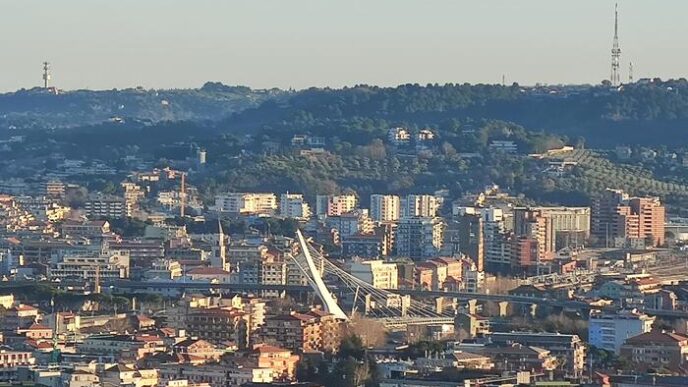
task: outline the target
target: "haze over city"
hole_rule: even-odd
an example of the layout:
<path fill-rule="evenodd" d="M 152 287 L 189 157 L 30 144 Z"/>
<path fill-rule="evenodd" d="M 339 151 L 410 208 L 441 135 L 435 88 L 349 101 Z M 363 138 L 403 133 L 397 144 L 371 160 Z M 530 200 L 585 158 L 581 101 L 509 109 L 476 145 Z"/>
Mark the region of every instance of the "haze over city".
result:
<path fill-rule="evenodd" d="M 149 88 L 179 88 L 198 87 L 208 80 L 260 88 L 338 87 L 365 84 L 388 86 L 407 83 L 501 83 L 504 74 L 506 81 L 523 84 L 598 83 L 608 76 L 608 59 L 613 29 L 613 1 L 587 0 L 571 2 L 540 0 L 510 1 L 420 1 L 396 0 L 366 1 L 199 1 L 129 0 L 112 2 L 72 0 L 44 2 L 9 0 L 2 2 L 0 43 L 3 47 L 0 68 L 11 76 L 0 77 L 0 90 L 8 91 L 40 85 L 40 62 L 47 60 L 53 64 L 54 84 L 62 89 L 103 89 L 142 86 Z M 679 78 L 688 66 L 684 26 L 688 3 L 678 0 L 656 2 L 623 0 L 619 4 L 621 14 L 620 39 L 622 51 L 622 70 L 626 73 L 629 60 L 635 64 L 635 77 Z"/>

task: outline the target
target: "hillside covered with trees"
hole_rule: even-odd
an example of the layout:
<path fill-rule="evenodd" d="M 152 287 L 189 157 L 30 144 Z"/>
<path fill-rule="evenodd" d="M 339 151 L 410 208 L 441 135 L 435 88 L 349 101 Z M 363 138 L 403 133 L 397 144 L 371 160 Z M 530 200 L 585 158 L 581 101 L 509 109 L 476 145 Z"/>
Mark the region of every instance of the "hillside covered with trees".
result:
<path fill-rule="evenodd" d="M 612 89 L 608 86 L 550 86 L 532 87 L 489 85 L 404 85 L 393 88 L 362 86 L 340 89 L 311 89 L 298 92 L 260 91 L 209 83 L 199 90 L 82 92 L 55 96 L 33 90 L 0 96 L 16 104 L 24 98 L 25 112 L 35 102 L 34 118 L 53 111 L 55 123 L 64 118 L 73 124 L 55 127 L 35 121 L 31 127 L 0 130 L 1 136 L 22 135 L 22 142 L 7 142 L 2 149 L 5 163 L 0 162 L 0 172 L 7 177 L 20 177 L 39 166 L 52 171 L 64 158 L 100 162 L 116 167 L 124 176 L 133 163 L 162 167 L 188 168 L 198 149 L 206 149 L 209 158 L 206 167 L 190 175 L 190 182 L 197 186 L 208 203 L 219 192 L 251 190 L 304 192 L 308 195 L 354 190 L 363 198 L 374 192 L 412 193 L 448 190 L 453 198 L 494 183 L 527 199 L 564 204 L 587 204 L 593 196 L 610 185 L 633 193 L 655 195 L 678 207 L 688 202 L 688 147 L 688 137 L 681 134 L 688 129 L 688 82 L 652 80 Z M 528 155 L 571 144 L 577 151 L 565 159 L 576 164 L 560 171 L 551 171 L 550 159 L 536 159 Z M 95 117 L 106 117 L 123 104 L 132 107 L 132 98 L 139 103 L 133 119 L 97 121 Z M 613 154 L 616 145 L 629 145 L 634 154 L 656 154 L 651 158 L 619 159 Z M 389 139 L 390 128 L 404 127 L 412 136 L 406 144 L 396 144 Z M 72 176 L 73 180 L 97 189 L 104 183 L 100 177 Z M 92 110 L 73 115 L 85 101 L 98 101 L 109 108 Z M 1 104 L 3 122 L 25 114 Z M 497 151 L 492 145 L 500 140 L 515 144 L 515 152 Z M 157 109 L 178 109 L 177 114 L 165 118 Z M 422 130 L 432 133 L 431 139 L 419 140 Z M 314 144 L 297 142 L 307 138 L 315 140 Z M 169 102 L 166 108 L 159 107 L 161 99 Z M 581 151 L 587 148 L 596 149 L 594 153 Z"/>

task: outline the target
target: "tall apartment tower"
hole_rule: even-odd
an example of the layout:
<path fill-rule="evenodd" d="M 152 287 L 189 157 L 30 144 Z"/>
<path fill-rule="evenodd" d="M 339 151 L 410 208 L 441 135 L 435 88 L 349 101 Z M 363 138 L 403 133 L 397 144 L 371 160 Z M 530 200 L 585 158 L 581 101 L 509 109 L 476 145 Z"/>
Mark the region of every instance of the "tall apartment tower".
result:
<path fill-rule="evenodd" d="M 511 249 L 509 243 L 509 234 L 506 224 L 504 211 L 499 208 L 486 208 L 481 211 L 483 219 L 483 230 L 486 271 L 493 273 L 507 273 L 511 268 Z"/>
<path fill-rule="evenodd" d="M 530 210 L 538 212 L 543 216 L 551 218 L 553 230 L 555 238 L 555 246 L 556 250 L 567 247 L 580 247 L 585 244 L 590 235 L 590 207 L 529 207 Z"/>
<path fill-rule="evenodd" d="M 485 256 L 484 241 L 484 221 L 481 214 L 464 214 L 459 219 L 459 228 L 458 232 L 459 244 L 459 252 L 468 256 L 475 262 L 477 271 L 482 272 L 484 269 Z"/>
<path fill-rule="evenodd" d="M 630 243 L 643 240 L 647 245 L 658 246 L 664 244 L 665 220 L 665 208 L 657 197 L 631 197 L 621 190 L 614 190 L 608 189 L 593 201 L 592 218 L 592 233 L 607 247 L 617 245 L 621 242 Z"/>
<path fill-rule="evenodd" d="M 424 260 L 430 258 L 437 257 L 442 246 L 444 225 L 441 218 L 435 217 L 402 217 L 399 221 L 396 231 L 395 240 L 396 256 L 408 257 L 414 260 Z"/>
<path fill-rule="evenodd" d="M 396 195 L 389 195 L 373 194 L 370 198 L 371 203 L 370 206 L 370 216 L 374 221 L 384 223 L 397 221 L 400 217 L 401 209 L 400 198 Z"/>
<path fill-rule="evenodd" d="M 281 217 L 303 220 L 309 219 L 311 215 L 310 207 L 304 199 L 303 195 L 301 194 L 286 193 L 281 195 L 279 205 Z"/>
<path fill-rule="evenodd" d="M 632 213 L 638 217 L 638 229 L 637 234 L 630 236 L 642 239 L 646 239 L 652 246 L 659 246 L 664 244 L 665 232 L 665 208 L 657 197 L 636 197 L 629 200 L 629 206 Z"/>
<path fill-rule="evenodd" d="M 538 256 L 538 260 L 545 260 L 550 259 L 555 251 L 555 231 L 553 225 L 552 218 L 546 214 L 539 210 L 526 208 L 516 208 L 514 211 L 514 235 L 517 237 L 523 237 L 534 240 L 537 244 Z"/>
<path fill-rule="evenodd" d="M 628 201 L 629 197 L 623 190 L 607 189 L 599 196 L 593 200 L 591 222 L 591 233 L 607 246 L 609 246 L 615 235 L 619 235 L 618 212 L 617 207 Z"/>
<path fill-rule="evenodd" d="M 435 217 L 440 207 L 440 202 L 436 196 L 425 194 L 418 195 L 412 194 L 407 196 L 403 202 L 403 207 L 402 216 L 415 217 Z"/>

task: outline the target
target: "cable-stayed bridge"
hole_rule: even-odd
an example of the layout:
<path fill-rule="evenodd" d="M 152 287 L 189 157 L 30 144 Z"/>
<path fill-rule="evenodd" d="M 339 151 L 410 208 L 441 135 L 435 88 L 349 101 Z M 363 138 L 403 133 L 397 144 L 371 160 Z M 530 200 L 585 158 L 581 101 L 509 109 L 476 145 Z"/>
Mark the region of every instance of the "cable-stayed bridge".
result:
<path fill-rule="evenodd" d="M 437 305 L 431 305 L 412 299 L 410 295 L 403 295 L 389 290 L 379 289 L 345 271 L 324 257 L 308 244 L 301 232 L 297 230 L 297 237 L 302 251 L 293 258 L 313 289 L 322 301 L 325 309 L 339 318 L 346 319 L 356 314 L 378 319 L 390 328 L 404 325 L 410 322 L 452 322 L 455 312 L 455 307 L 445 308 L 443 304 Z M 326 282 L 335 286 L 339 295 L 346 295 L 348 299 L 337 300 L 327 286 Z M 350 306 L 345 313 L 344 305 Z"/>

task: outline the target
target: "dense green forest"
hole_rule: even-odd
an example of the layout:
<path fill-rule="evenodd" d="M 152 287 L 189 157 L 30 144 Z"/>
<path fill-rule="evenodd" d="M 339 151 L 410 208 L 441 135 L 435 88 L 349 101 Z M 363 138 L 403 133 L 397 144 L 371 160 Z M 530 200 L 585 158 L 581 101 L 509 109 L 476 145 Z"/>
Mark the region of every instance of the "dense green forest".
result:
<path fill-rule="evenodd" d="M 572 138 L 585 137 L 589 144 L 596 146 L 611 146 L 620 142 L 629 143 L 661 144 L 675 141 L 677 133 L 688 127 L 688 83 L 684 79 L 663 82 L 656 80 L 632 84 L 615 89 L 605 85 L 595 86 L 577 86 L 521 87 L 516 84 L 510 86 L 454 84 L 438 85 L 404 85 L 393 88 L 362 86 L 340 89 L 307 89 L 280 103 L 269 101 L 256 108 L 237 113 L 223 123 L 222 129 L 253 131 L 262 128 L 290 131 L 311 131 L 315 134 L 330 135 L 353 126 L 363 135 L 380 127 L 400 124 L 451 128 L 451 123 L 457 120 L 465 122 L 472 120 L 493 119 L 513 122 L 534 131 L 544 131 Z"/>
<path fill-rule="evenodd" d="M 684 79 L 672 81 L 648 80 L 617 88 L 606 86 L 542 86 L 534 87 L 454 84 L 440 85 L 403 85 L 393 88 L 362 86 L 340 89 L 310 89 L 297 92 L 259 91 L 210 83 L 197 90 L 84 92 L 55 96 L 34 90 L 1 95 L 0 102 L 12 101 L 16 109 L 2 104 L 5 113 L 0 120 L 0 136 L 24 135 L 24 142 L 5 144 L 0 169 L 5 176 L 20 176 L 41 167 L 50 172 L 64 158 L 103 162 L 120 170 L 122 178 L 128 171 L 131 159 L 161 167 L 189 168 L 198 148 L 207 149 L 208 165 L 190 175 L 190 182 L 198 187 L 206 202 L 219 192 L 248 190 L 304 192 L 309 195 L 354 190 L 364 199 L 371 192 L 429 192 L 445 188 L 454 197 L 495 183 L 515 194 L 546 203 L 585 204 L 607 186 L 626 189 L 632 193 L 658 195 L 677 207 L 688 203 L 688 172 L 682 161 L 688 153 L 688 136 L 681 135 L 688 127 L 688 83 Z M 3 131 L 1 123 L 9 117 L 28 116 L 16 105 L 38 103 L 34 118 L 52 110 L 58 116 L 71 117 L 73 125 L 48 130 L 40 125 Z M 138 110 L 130 112 L 134 120 L 93 122 L 94 114 L 69 116 L 84 103 L 96 110 L 93 100 L 112 108 L 132 101 L 139 101 Z M 597 149 L 598 153 L 577 153 L 572 157 L 577 165 L 553 174 L 546 161 L 528 156 L 564 145 Z M 645 148 L 655 148 L 657 156 L 619 160 L 612 154 L 616 145 L 629 145 L 635 155 L 643 154 Z M 388 130 L 403 126 L 412 134 L 408 144 L 394 144 L 388 138 Z M 166 119 L 156 116 L 162 98 L 185 113 Z M 74 180 L 96 190 L 105 183 L 102 176 L 70 176 Z M 318 154 L 309 154 L 310 144 L 292 144 L 294 136 L 317 138 Z M 495 151 L 490 144 L 501 140 L 512 141 L 516 147 L 516 153 Z M 430 130 L 432 139 L 418 140 L 419 130 Z"/>

